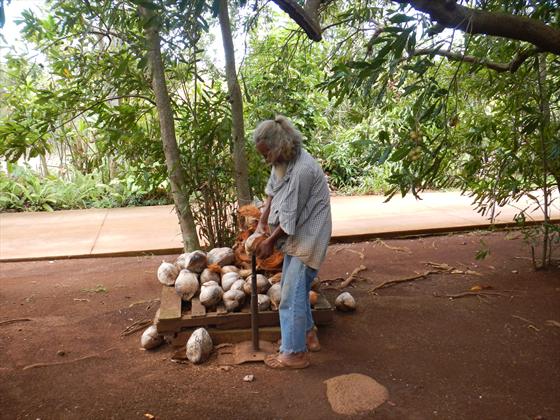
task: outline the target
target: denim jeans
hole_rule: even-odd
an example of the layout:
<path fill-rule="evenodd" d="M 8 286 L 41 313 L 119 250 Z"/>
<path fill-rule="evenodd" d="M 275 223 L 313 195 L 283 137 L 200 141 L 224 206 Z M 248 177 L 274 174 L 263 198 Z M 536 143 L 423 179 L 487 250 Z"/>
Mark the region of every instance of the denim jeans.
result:
<path fill-rule="evenodd" d="M 306 333 L 311 330 L 314 326 L 309 299 L 309 293 L 311 289 L 311 285 L 318 271 L 307 266 L 299 258 L 285 254 L 284 258 L 281 285 L 282 295 L 279 310 L 282 344 L 280 348 L 280 352 L 285 353 L 295 353 L 307 351 L 306 338 Z"/>

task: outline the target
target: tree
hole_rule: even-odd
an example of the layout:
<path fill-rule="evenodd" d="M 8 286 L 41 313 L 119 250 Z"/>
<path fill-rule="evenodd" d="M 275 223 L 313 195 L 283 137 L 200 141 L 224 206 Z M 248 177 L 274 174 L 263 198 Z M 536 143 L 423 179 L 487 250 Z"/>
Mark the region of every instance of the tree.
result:
<path fill-rule="evenodd" d="M 235 177 L 237 192 L 237 196 L 239 207 L 251 203 L 251 195 L 249 187 L 248 174 L 248 165 L 245 153 L 245 135 L 244 126 L 243 103 L 240 86 L 237 76 L 234 49 L 229 16 L 228 4 L 227 0 L 218 0 L 218 13 L 226 64 L 226 76 L 229 95 L 229 100 L 231 104 L 232 118 L 233 158 L 235 166 Z"/>

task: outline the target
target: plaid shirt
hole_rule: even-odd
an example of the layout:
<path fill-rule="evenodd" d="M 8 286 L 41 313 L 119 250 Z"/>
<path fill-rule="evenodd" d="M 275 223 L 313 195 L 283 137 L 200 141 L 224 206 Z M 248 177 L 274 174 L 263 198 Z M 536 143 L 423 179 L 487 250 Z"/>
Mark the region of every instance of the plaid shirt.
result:
<path fill-rule="evenodd" d="M 299 155 L 288 164 L 285 175 L 277 180 L 275 167 L 273 167 L 265 190 L 266 194 L 272 197 L 270 213 L 268 222 L 272 231 L 279 225 L 288 236 L 283 245 L 282 249 L 286 254 L 297 257 L 305 264 L 314 269 L 318 270 L 325 257 L 326 252 L 331 235 L 332 227 L 330 200 L 330 195 L 325 175 L 317 162 L 309 153 L 302 149 Z"/>

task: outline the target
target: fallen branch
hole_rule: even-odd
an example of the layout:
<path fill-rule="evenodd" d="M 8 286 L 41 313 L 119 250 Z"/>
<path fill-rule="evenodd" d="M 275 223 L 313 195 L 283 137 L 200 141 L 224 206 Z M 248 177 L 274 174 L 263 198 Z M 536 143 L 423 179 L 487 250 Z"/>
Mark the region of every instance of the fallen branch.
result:
<path fill-rule="evenodd" d="M 152 320 L 148 319 L 142 319 L 144 320 L 137 321 L 132 324 L 124 329 L 119 336 L 124 337 L 130 335 L 142 329 L 151 324 L 152 324 Z"/>
<path fill-rule="evenodd" d="M 337 254 L 341 251 L 345 251 L 355 253 L 359 255 L 362 260 L 364 259 L 364 254 L 365 253 L 348 248 L 341 247 L 341 248 L 336 249 L 333 253 L 333 254 Z"/>
<path fill-rule="evenodd" d="M 86 356 L 85 356 L 75 359 L 62 361 L 58 362 L 44 363 L 37 363 L 29 365 L 26 366 L 22 368 L 22 370 L 26 370 L 34 368 L 51 366 L 67 364 L 85 360 L 93 358 L 102 358 L 104 357 L 99 354 L 94 354 Z"/>
<path fill-rule="evenodd" d="M 360 265 L 360 266 L 353 270 L 353 271 L 348 278 L 343 281 L 338 287 L 339 290 L 344 288 L 348 286 L 355 280 L 359 278 L 360 277 L 356 275 L 362 271 L 368 270 L 367 269 L 364 265 Z"/>
<path fill-rule="evenodd" d="M 443 297 L 451 299 L 451 300 L 470 296 L 510 296 L 508 295 L 500 292 L 492 291 L 484 291 L 480 290 L 482 291 L 469 291 L 463 292 L 456 294 L 440 294 L 434 293 L 434 297 Z"/>
<path fill-rule="evenodd" d="M 387 244 L 383 241 L 381 239 L 377 239 L 375 242 L 375 244 L 379 244 L 391 250 L 396 250 L 394 251 L 402 252 L 410 254 L 412 254 L 412 253 L 409 248 L 403 247 L 394 247 Z"/>
<path fill-rule="evenodd" d="M 0 325 L 6 325 L 14 323 L 21 322 L 31 321 L 31 319 L 25 318 L 19 318 L 17 319 L 11 319 L 3 321 L 0 322 Z"/>
<path fill-rule="evenodd" d="M 418 279 L 425 278 L 431 274 L 437 274 L 441 271 L 426 271 L 426 272 L 412 276 L 407 277 L 398 279 L 388 280 L 376 286 L 368 291 L 368 293 L 373 293 L 377 290 L 386 287 L 405 282 L 413 281 Z"/>

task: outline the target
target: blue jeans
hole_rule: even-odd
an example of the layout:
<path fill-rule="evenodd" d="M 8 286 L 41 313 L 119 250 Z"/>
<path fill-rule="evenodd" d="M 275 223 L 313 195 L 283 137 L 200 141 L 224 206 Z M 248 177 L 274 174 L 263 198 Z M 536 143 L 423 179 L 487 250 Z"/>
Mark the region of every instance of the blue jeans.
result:
<path fill-rule="evenodd" d="M 285 254 L 283 265 L 281 284 L 282 295 L 279 310 L 282 344 L 280 348 L 280 352 L 285 353 L 297 353 L 307 351 L 306 339 L 306 335 L 314 326 L 309 299 L 309 293 L 311 289 L 311 285 L 318 271 L 305 265 L 299 258 Z"/>

